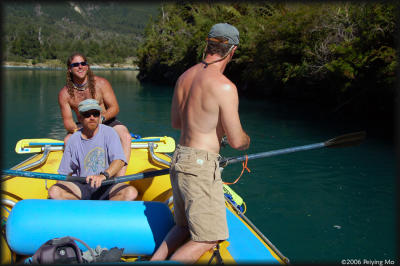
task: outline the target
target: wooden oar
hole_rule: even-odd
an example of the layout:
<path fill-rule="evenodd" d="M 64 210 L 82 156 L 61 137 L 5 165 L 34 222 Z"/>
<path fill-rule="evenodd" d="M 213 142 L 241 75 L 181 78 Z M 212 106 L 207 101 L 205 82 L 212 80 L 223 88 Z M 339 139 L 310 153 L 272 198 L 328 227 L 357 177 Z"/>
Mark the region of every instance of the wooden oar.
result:
<path fill-rule="evenodd" d="M 71 181 L 86 183 L 86 177 L 81 177 L 64 175 L 45 173 L 25 171 L 15 170 L 2 170 L 2 176 L 13 176 L 33 178 L 45 179 L 61 181 L 66 181 L 73 182 Z M 129 175 L 118 177 L 103 181 L 102 185 L 114 184 L 123 182 L 136 180 L 145 178 L 158 176 L 168 174 L 169 172 L 169 168 L 164 169 L 146 172 Z"/>
<path fill-rule="evenodd" d="M 220 167 L 225 167 L 230 164 L 244 161 L 246 160 L 268 157 L 283 154 L 295 152 L 326 147 L 328 148 L 339 147 L 343 147 L 354 146 L 360 144 L 366 135 L 366 131 L 360 131 L 339 136 L 329 140 L 323 142 L 301 146 L 270 151 L 247 155 L 248 156 L 240 156 L 236 157 L 224 158 L 220 160 Z"/>
<path fill-rule="evenodd" d="M 50 150 L 55 151 L 64 149 L 64 142 L 60 140 L 52 139 L 38 138 L 40 139 L 23 139 L 18 141 L 15 148 L 16 153 L 20 154 L 33 153 L 39 153 L 43 151 L 44 146 L 50 146 Z M 170 137 L 165 136 L 163 137 L 149 137 L 138 139 L 132 139 L 131 148 L 136 149 L 144 149 L 148 148 L 148 142 L 154 142 L 155 144 L 154 151 L 161 153 L 169 153 L 175 151 L 175 140 Z"/>

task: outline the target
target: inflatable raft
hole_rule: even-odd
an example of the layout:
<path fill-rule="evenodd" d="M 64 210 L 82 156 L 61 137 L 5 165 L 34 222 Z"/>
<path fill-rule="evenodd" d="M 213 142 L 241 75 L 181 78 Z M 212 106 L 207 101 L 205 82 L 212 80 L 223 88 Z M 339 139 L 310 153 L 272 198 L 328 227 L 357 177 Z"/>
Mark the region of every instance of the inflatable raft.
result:
<path fill-rule="evenodd" d="M 171 185 L 168 174 L 158 175 L 125 182 L 135 186 L 139 193 L 137 200 L 129 202 L 117 201 L 86 201 L 49 200 L 47 190 L 57 181 L 47 179 L 18 176 L 2 176 L 2 215 L 1 264 L 7 264 L 21 262 L 34 253 L 45 241 L 58 237 L 71 236 L 85 241 L 92 249 L 99 245 L 109 249 L 113 247 L 124 248 L 122 260 L 130 263 L 151 257 L 173 225 L 173 206 Z M 225 192 L 229 238 L 219 244 L 218 248 L 208 251 L 197 262 L 201 264 L 232 263 L 251 263 L 286 264 L 290 261 L 258 230 L 244 214 L 244 202 L 231 188 L 224 187 Z M 151 137 L 133 141 L 131 156 L 126 175 L 149 172 L 168 168 L 171 156 L 175 148 L 175 141 L 169 137 Z M 56 174 L 63 153 L 63 141 L 48 139 L 18 141 L 16 148 L 16 153 L 34 153 L 31 157 L 11 169 L 38 173 Z M 85 251 L 86 247 L 78 243 L 81 250 Z"/>

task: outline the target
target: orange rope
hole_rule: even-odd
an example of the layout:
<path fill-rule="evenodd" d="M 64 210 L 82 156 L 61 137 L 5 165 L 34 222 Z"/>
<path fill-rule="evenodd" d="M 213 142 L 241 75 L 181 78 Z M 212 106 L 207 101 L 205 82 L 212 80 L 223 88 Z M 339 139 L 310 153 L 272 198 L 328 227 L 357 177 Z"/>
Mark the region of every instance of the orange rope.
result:
<path fill-rule="evenodd" d="M 243 168 L 239 177 L 233 182 L 223 182 L 223 184 L 230 185 L 237 183 L 237 182 L 241 177 L 245 169 L 246 170 L 250 173 L 252 171 L 247 167 L 248 157 L 249 156 L 245 155 L 246 159 L 244 163 L 243 161 L 242 164 Z"/>

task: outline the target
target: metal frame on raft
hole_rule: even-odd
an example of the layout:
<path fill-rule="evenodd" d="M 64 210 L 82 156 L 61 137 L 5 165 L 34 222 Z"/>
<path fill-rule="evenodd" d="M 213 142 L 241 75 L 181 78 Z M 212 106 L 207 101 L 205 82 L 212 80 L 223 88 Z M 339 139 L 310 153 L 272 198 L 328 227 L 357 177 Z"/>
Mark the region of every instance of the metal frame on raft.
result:
<path fill-rule="evenodd" d="M 38 166 L 44 163 L 47 159 L 49 155 L 52 150 L 50 145 L 46 145 L 43 150 L 43 154 L 41 158 L 36 161 L 24 166 L 18 167 L 21 165 L 34 158 L 37 154 L 31 156 L 22 162 L 13 167 L 12 168 L 12 169 L 17 170 L 25 170 L 30 169 L 34 167 Z M 14 201 L 10 199 L 6 199 L 2 198 L 1 201 L 2 205 L 6 205 L 11 207 L 15 207 L 14 206 L 17 202 Z"/>
<path fill-rule="evenodd" d="M 20 166 L 33 159 L 37 154 L 31 156 L 22 162 L 19 163 L 15 166 L 10 169 L 17 170 L 27 170 L 41 165 L 47 160 L 49 156 L 51 151 L 62 151 L 64 147 L 62 146 L 57 146 L 45 145 L 42 149 L 43 155 L 36 161 L 24 166 Z M 157 162 L 170 166 L 170 162 L 166 161 L 159 157 L 154 153 L 154 150 L 158 145 L 152 142 L 147 143 L 149 144 L 141 143 L 136 143 L 131 145 L 131 148 L 148 148 L 152 159 Z M 2 205 L 13 207 L 17 202 L 9 199 L 3 199 L 2 197 L 1 201 Z M 166 156 L 171 157 L 167 153 Z"/>
<path fill-rule="evenodd" d="M 152 159 L 153 159 L 158 162 L 159 162 L 168 166 L 172 165 L 171 164 L 170 162 L 166 161 L 159 157 L 155 155 L 154 151 L 154 147 L 155 148 L 157 144 L 153 143 L 154 142 L 149 142 L 148 145 L 149 151 Z M 167 154 L 164 154 L 170 158 L 172 157 Z"/>
<path fill-rule="evenodd" d="M 289 259 L 283 255 L 253 223 L 245 216 L 243 212 L 238 209 L 239 208 L 235 206 L 234 202 L 225 195 L 224 196 L 226 201 L 232 208 L 240 218 L 244 220 L 248 225 L 272 250 L 284 263 L 289 264 Z M 45 145 L 42 149 L 43 155 L 37 160 L 27 165 L 24 164 L 39 154 L 36 154 L 19 163 L 11 169 L 18 170 L 28 170 L 43 164 L 48 158 L 51 151 L 58 151 L 63 150 L 63 146 L 57 146 Z M 147 143 L 149 144 L 142 143 L 132 144 L 132 148 L 148 148 L 150 158 L 156 162 L 160 163 L 169 167 L 171 163 L 159 157 L 155 154 L 154 150 L 157 146 L 157 144 L 152 142 Z M 2 197 L 1 202 L 2 204 L 13 208 L 17 202 L 10 199 L 3 199 Z M 169 199 L 164 202 L 167 206 L 172 203 L 172 195 Z M 171 158 L 171 156 L 164 153 L 167 157 Z M 223 168 L 220 168 L 222 173 Z"/>

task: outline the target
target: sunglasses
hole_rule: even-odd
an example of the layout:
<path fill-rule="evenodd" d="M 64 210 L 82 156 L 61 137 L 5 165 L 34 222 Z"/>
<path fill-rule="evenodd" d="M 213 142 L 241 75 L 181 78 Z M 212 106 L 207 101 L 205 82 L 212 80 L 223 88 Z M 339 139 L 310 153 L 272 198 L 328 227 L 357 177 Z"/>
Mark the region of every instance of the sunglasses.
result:
<path fill-rule="evenodd" d="M 79 65 L 84 66 L 88 65 L 87 64 L 87 62 L 85 61 L 83 62 L 78 62 L 70 64 L 70 67 L 78 67 Z"/>
<path fill-rule="evenodd" d="M 98 111 L 94 111 L 90 112 L 85 112 L 80 114 L 85 118 L 88 118 L 93 115 L 93 116 L 97 118 L 98 117 L 100 116 L 100 112 Z"/>

